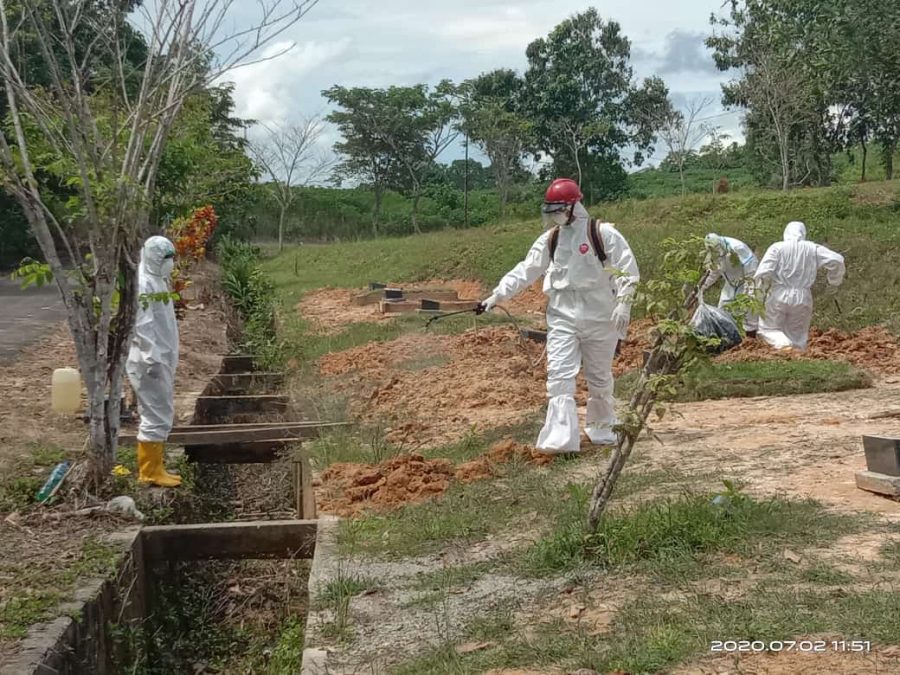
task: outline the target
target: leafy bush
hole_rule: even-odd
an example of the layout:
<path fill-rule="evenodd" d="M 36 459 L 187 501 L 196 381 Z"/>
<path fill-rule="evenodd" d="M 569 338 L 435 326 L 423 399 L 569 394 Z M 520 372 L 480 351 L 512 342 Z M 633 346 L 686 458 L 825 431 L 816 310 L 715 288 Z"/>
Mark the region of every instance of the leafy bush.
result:
<path fill-rule="evenodd" d="M 243 323 L 242 350 L 257 356 L 258 361 L 264 366 L 276 366 L 281 359 L 281 345 L 277 335 L 277 311 L 274 285 L 261 268 L 259 249 L 247 243 L 225 237 L 218 243 L 217 252 L 223 271 L 223 287 L 231 299 Z"/>

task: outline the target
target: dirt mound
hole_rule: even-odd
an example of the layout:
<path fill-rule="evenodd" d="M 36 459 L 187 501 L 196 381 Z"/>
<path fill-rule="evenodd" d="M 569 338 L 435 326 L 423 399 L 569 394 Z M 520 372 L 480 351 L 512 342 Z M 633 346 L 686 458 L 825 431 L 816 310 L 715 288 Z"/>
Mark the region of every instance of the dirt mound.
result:
<path fill-rule="evenodd" d="M 440 495 L 446 490 L 454 474 L 453 466 L 449 461 L 441 459 L 426 460 L 419 454 L 401 455 L 376 465 L 347 463 L 337 463 L 328 467 L 320 477 L 320 495 L 318 500 L 320 509 L 344 517 L 351 516 L 365 509 L 381 510 L 417 502 Z"/>
<path fill-rule="evenodd" d="M 543 292 L 543 280 L 539 280 L 512 300 L 504 304 L 508 310 L 514 314 L 539 315 L 543 316 L 546 311 L 547 298 Z"/>
<path fill-rule="evenodd" d="M 872 326 L 853 333 L 849 333 L 833 329 L 825 330 L 811 329 L 808 350 L 804 353 L 774 350 L 761 340 L 746 340 L 737 348 L 729 351 L 715 360 L 722 362 L 732 362 L 774 360 L 830 360 L 845 361 L 876 374 L 889 375 L 900 374 L 900 344 L 883 326 Z"/>
<path fill-rule="evenodd" d="M 411 437 L 394 432 L 389 440 L 409 442 L 417 441 L 442 442 L 456 440 L 470 430 L 515 424 L 545 401 L 545 369 L 541 360 L 541 345 L 523 343 L 512 327 L 497 327 L 470 331 L 458 336 L 444 338 L 444 352 L 451 358 L 448 363 L 415 372 L 397 373 L 387 382 L 376 386 L 370 397 L 369 408 L 375 414 L 399 422 L 415 421 L 425 423 L 429 429 L 424 435 L 418 432 Z"/>
<path fill-rule="evenodd" d="M 476 329 L 454 336 L 411 334 L 387 343 L 371 343 L 341 353 L 324 356 L 319 363 L 320 373 L 338 377 L 332 387 L 350 396 L 354 413 L 365 420 L 387 422 L 387 441 L 418 447 L 455 441 L 471 430 L 518 423 L 545 400 L 545 368 L 541 359 L 542 345 L 520 339 L 513 327 L 502 326 Z"/>
<path fill-rule="evenodd" d="M 344 517 L 353 516 L 365 510 L 381 511 L 434 498 L 443 494 L 453 481 L 468 482 L 489 478 L 495 475 L 497 465 L 518 461 L 540 466 L 552 463 L 553 457 L 507 439 L 492 446 L 483 456 L 455 467 L 446 459 L 425 459 L 422 455 L 413 453 L 400 455 L 377 464 L 340 463 L 332 464 L 322 473 L 317 482 L 319 493 L 317 500 L 321 510 Z"/>
<path fill-rule="evenodd" d="M 318 333 L 328 335 L 339 333 L 347 326 L 356 323 L 367 323 L 387 321 L 395 317 L 380 312 L 377 304 L 360 306 L 351 304 L 352 298 L 368 289 L 323 288 L 306 294 L 296 307 L 299 314 L 305 319 L 311 322 Z M 476 281 L 466 280 L 429 280 L 408 284 L 395 284 L 400 287 L 412 290 L 418 288 L 448 288 L 456 291 L 460 300 L 480 300 L 485 296 L 480 283 Z"/>
<path fill-rule="evenodd" d="M 726 363 L 755 361 L 822 360 L 845 361 L 876 374 L 893 375 L 900 374 L 900 344 L 894 336 L 882 326 L 872 326 L 853 333 L 849 333 L 833 329 L 824 330 L 811 328 L 808 348 L 805 353 L 775 350 L 759 339 L 745 339 L 740 346 L 714 358 L 714 361 Z M 629 334 L 629 342 L 623 343 L 621 352 L 614 362 L 614 374 L 618 376 L 633 369 L 641 367 L 643 360 L 643 351 L 649 348 L 653 323 L 646 318 L 632 322 Z"/>
<path fill-rule="evenodd" d="M 445 340 L 439 336 L 418 333 L 405 335 L 388 342 L 371 342 L 346 351 L 326 354 L 318 362 L 320 374 L 327 376 L 339 376 L 353 373 L 370 378 L 384 377 L 388 371 L 401 369 L 405 364 L 443 355 L 445 348 Z"/>
<path fill-rule="evenodd" d="M 420 286 L 426 288 L 449 288 L 456 291 L 460 300 L 482 300 L 487 295 L 480 282 L 473 280 L 442 280 L 434 279 L 415 284 L 415 286 Z"/>
<path fill-rule="evenodd" d="M 481 457 L 457 466 L 455 474 L 456 479 L 462 482 L 468 482 L 493 477 L 496 472 L 496 466 L 517 461 L 538 466 L 542 466 L 552 463 L 554 456 L 539 452 L 532 447 L 517 443 L 511 440 L 505 440 L 495 444 Z"/>
<path fill-rule="evenodd" d="M 351 298 L 363 291 L 358 290 L 325 288 L 306 294 L 296 308 L 299 314 L 305 319 L 311 322 L 317 331 L 326 335 L 339 333 L 348 325 L 355 323 L 361 323 L 383 321 L 389 318 L 378 311 L 378 305 L 357 306 L 351 304 Z"/>

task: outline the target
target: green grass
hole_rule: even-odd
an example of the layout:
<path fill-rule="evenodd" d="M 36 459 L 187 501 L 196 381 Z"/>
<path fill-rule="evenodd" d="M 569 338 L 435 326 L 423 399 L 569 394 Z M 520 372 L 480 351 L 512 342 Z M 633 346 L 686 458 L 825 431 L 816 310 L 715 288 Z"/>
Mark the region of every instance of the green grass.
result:
<path fill-rule="evenodd" d="M 36 494 L 49 476 L 51 469 L 60 462 L 66 459 L 66 452 L 60 448 L 53 446 L 38 444 L 31 445 L 29 454 L 22 457 L 13 462 L 11 469 L 7 469 L 0 478 L 0 513 L 22 510 L 36 503 Z"/>
<path fill-rule="evenodd" d="M 568 507 L 561 512 L 551 533 L 539 541 L 522 559 L 525 573 L 542 577 L 570 570 L 586 564 L 608 569 L 626 569 L 671 580 L 696 577 L 709 572 L 705 569 L 711 556 L 723 554 L 763 558 L 775 568 L 781 564 L 779 556 L 785 547 L 801 547 L 812 544 L 824 536 L 832 537 L 858 531 L 865 522 L 865 518 L 831 513 L 812 500 L 798 501 L 779 498 L 753 499 L 731 488 L 723 494 L 727 504 L 722 506 L 711 503 L 716 495 L 686 493 L 681 496 L 644 502 L 632 507 L 626 506 L 607 513 L 597 533 L 585 534 L 584 515 L 587 510 L 587 489 L 572 486 Z"/>
<path fill-rule="evenodd" d="M 798 590 L 763 578 L 742 596 L 726 599 L 717 594 L 692 591 L 687 587 L 679 588 L 680 593 L 667 596 L 653 588 L 646 588 L 617 613 L 609 634 L 593 635 L 579 627 L 552 620 L 539 626 L 533 635 L 525 639 L 510 622 L 493 622 L 490 615 L 472 618 L 465 633 L 479 635 L 479 628 L 486 625 L 491 629 L 484 636 L 497 645 L 469 654 L 459 655 L 450 642 L 398 666 L 393 672 L 403 675 L 474 674 L 493 668 L 531 668 L 552 667 L 570 672 L 583 668 L 603 672 L 655 673 L 709 654 L 714 640 L 786 641 L 821 634 L 841 635 L 847 640 L 866 640 L 891 644 L 896 641 L 896 618 L 900 609 L 900 593 L 891 590 L 851 593 L 840 589 L 817 591 Z"/>
<path fill-rule="evenodd" d="M 366 554 L 389 558 L 412 557 L 440 550 L 448 545 L 480 540 L 488 536 L 506 531 L 524 521 L 531 532 L 550 527 L 584 505 L 578 497 L 586 488 L 575 488 L 553 478 L 562 477 L 567 462 L 559 461 L 545 468 L 536 468 L 515 462 L 497 467 L 498 476 L 494 479 L 453 485 L 440 499 L 407 506 L 384 515 L 373 515 L 342 521 L 338 540 L 345 554 Z M 684 476 L 674 471 L 645 473 L 626 470 L 616 487 L 616 499 L 624 498 L 649 486 L 667 486 L 684 480 Z"/>
<path fill-rule="evenodd" d="M 453 485 L 439 500 L 407 506 L 385 515 L 374 515 L 342 522 L 339 534 L 339 542 L 343 551 L 395 558 L 411 557 L 436 551 L 450 543 L 479 540 L 489 534 L 501 532 L 522 515 L 533 513 L 528 527 L 537 527 L 549 508 L 560 496 L 560 489 L 549 483 L 546 470 L 535 470 L 514 463 L 500 467 L 500 476 L 495 480 Z"/>
<path fill-rule="evenodd" d="M 357 575 L 340 575 L 328 582 L 319 595 L 317 602 L 321 605 L 330 605 L 340 603 L 346 598 L 350 598 L 377 587 L 377 582 L 369 578 Z"/>
<path fill-rule="evenodd" d="M 628 200 L 595 208 L 594 214 L 616 223 L 633 247 L 645 278 L 651 278 L 661 259 L 660 241 L 667 237 L 681 237 L 713 231 L 741 238 L 762 255 L 769 244 L 780 239 L 786 222 L 798 218 L 806 221 L 811 238 L 844 254 L 848 263 L 847 280 L 838 295 L 840 309 L 832 302 L 819 302 L 813 323 L 825 328 L 855 329 L 880 322 L 900 334 L 900 294 L 884 290 L 900 288 L 900 181 L 787 192 L 757 191 L 724 195 L 701 194 L 645 200 Z M 323 286 L 361 287 L 372 281 L 411 282 L 437 278 L 475 278 L 490 287 L 523 257 L 541 229 L 536 207 L 534 218 L 527 222 L 464 230 L 448 230 L 419 236 L 293 248 L 265 263 L 285 303 L 292 308 L 304 293 Z"/>
<path fill-rule="evenodd" d="M 30 626 L 54 617 L 54 609 L 72 593 L 75 584 L 80 580 L 96 577 L 108 578 L 112 575 L 122 556 L 122 549 L 105 544 L 93 538 L 88 538 L 83 542 L 82 547 L 74 561 L 67 566 L 49 570 L 40 578 L 40 588 L 34 588 L 22 583 L 11 586 L 11 591 L 0 605 L 0 639 L 19 639 L 25 637 Z"/>
<path fill-rule="evenodd" d="M 336 462 L 379 463 L 404 452 L 408 452 L 413 448 L 388 442 L 381 426 L 376 424 L 370 426 L 340 428 L 321 437 L 310 443 L 309 448 L 315 468 L 322 469 Z M 447 459 L 456 463 L 472 460 L 486 452 L 492 444 L 504 439 L 511 439 L 525 443 L 533 442 L 542 423 L 543 416 L 536 412 L 532 419 L 517 425 L 500 427 L 479 433 L 471 431 L 458 441 L 446 445 L 415 450 L 423 455 L 426 459 L 437 458 Z"/>
<path fill-rule="evenodd" d="M 705 363 L 686 375 L 683 386 L 679 388 L 676 401 L 694 401 L 761 396 L 778 396 L 841 391 L 872 387 L 872 378 L 868 373 L 846 362 L 817 361 L 755 361 L 728 363 Z M 616 396 L 625 397 L 629 396 L 638 378 L 638 372 L 631 372 L 619 378 L 616 383 Z"/>
<path fill-rule="evenodd" d="M 800 575 L 801 579 L 806 582 L 828 586 L 839 586 L 853 583 L 854 579 L 852 576 L 832 566 L 822 562 L 817 562 L 802 571 Z"/>
<path fill-rule="evenodd" d="M 883 560 L 892 565 L 900 566 L 900 540 L 891 540 L 883 544 L 880 550 L 880 554 Z"/>

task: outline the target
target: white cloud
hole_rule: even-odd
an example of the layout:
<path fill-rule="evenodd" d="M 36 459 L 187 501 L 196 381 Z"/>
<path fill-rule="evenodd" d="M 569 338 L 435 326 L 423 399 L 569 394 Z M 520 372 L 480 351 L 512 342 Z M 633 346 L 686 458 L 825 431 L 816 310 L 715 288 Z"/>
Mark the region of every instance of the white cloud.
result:
<path fill-rule="evenodd" d="M 455 43 L 457 48 L 475 50 L 481 52 L 493 52 L 519 48 L 523 52 L 530 42 L 545 32 L 536 18 L 528 16 L 522 9 L 514 7 L 503 7 L 491 11 L 485 10 L 475 13 L 457 12 L 433 24 L 431 29 L 437 37 Z"/>
<path fill-rule="evenodd" d="M 607 0 L 603 3 L 580 0 L 382 0 L 326 0 L 283 36 L 299 45 L 289 53 L 275 60 L 237 70 L 225 78 L 236 83 L 237 114 L 267 122 L 281 122 L 328 111 L 320 91 L 333 85 L 385 87 L 394 84 L 435 83 L 445 78 L 459 81 L 502 66 L 522 71 L 526 65 L 525 49 L 533 39 L 548 34 L 559 22 L 591 5 L 597 6 L 604 19 L 619 21 L 625 34 L 632 42 L 636 75 L 644 77 L 666 70 L 661 57 L 671 52 L 672 34 L 696 36 L 700 48 L 700 36 L 710 33 L 709 13 L 721 11 L 721 0 L 641 0 Z M 727 74 L 685 66 L 663 74 L 671 93 L 692 96 L 696 92 L 720 99 L 719 83 L 728 79 Z M 463 156 L 454 148 L 441 159 L 448 161 Z M 722 121 L 737 131 L 737 125 L 729 118 Z M 270 48 L 271 54 L 284 47 L 284 43 Z"/>
<path fill-rule="evenodd" d="M 227 74 L 222 80 L 234 82 L 236 111 L 239 116 L 267 123 L 285 122 L 298 116 L 299 98 L 310 94 L 306 85 L 313 71 L 335 62 L 351 52 L 352 40 L 348 37 L 336 41 L 322 42 L 312 41 L 296 45 L 286 42 L 273 43 L 261 54 L 264 60 L 237 69 Z"/>

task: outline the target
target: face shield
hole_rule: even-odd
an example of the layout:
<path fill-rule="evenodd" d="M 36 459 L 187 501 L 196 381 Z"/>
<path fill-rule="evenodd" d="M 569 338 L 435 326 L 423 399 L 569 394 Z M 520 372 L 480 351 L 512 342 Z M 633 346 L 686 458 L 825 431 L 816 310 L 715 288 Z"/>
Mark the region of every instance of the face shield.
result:
<path fill-rule="evenodd" d="M 166 279 L 170 278 L 174 269 L 175 263 L 174 259 L 175 255 L 175 251 L 166 253 L 161 264 L 161 276 Z"/>
<path fill-rule="evenodd" d="M 553 227 L 568 225 L 572 220 L 572 213 L 575 205 L 562 202 L 545 202 L 542 206 L 542 217 L 544 228 L 549 229 Z"/>

